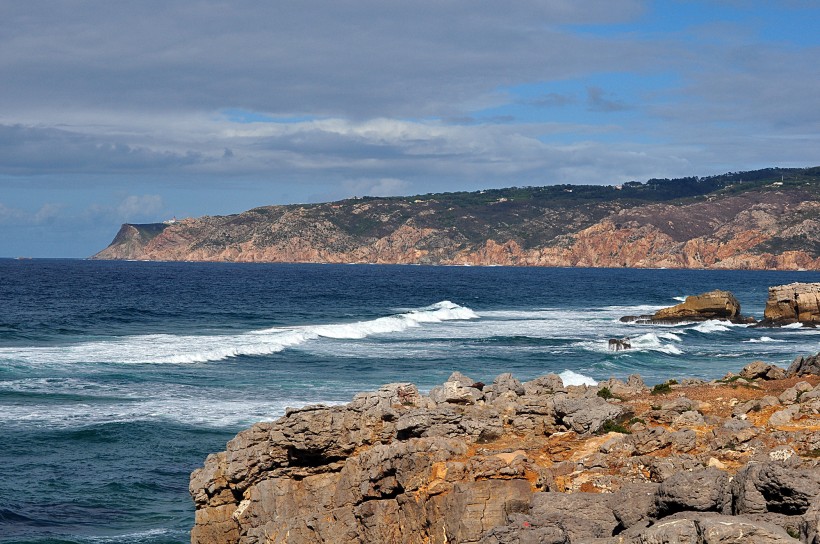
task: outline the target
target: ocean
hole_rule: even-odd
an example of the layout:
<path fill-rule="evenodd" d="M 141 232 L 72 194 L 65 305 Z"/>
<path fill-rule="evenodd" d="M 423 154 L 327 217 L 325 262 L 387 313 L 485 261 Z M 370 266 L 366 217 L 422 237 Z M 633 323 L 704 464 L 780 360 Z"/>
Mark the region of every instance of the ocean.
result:
<path fill-rule="evenodd" d="M 4 260 L 0 267 L 0 542 L 41 543 L 188 543 L 194 512 L 187 490 L 189 473 L 242 429 L 257 421 L 276 419 L 289 406 L 348 402 L 355 393 L 389 382 L 412 381 L 424 391 L 444 381 L 454 369 L 486 384 L 505 371 L 524 381 L 550 372 L 561 373 L 567 383 L 581 383 L 638 373 L 651 385 L 675 377 L 717 378 L 759 359 L 786 366 L 798 355 L 820 352 L 820 330 L 799 328 L 763 329 L 713 322 L 661 326 L 621 323 L 620 316 L 650 313 L 690 295 L 718 288 L 733 291 L 746 314 L 761 318 L 769 286 L 797 281 L 820 281 L 819 273 L 793 272 L 332 265 L 112 262 L 76 260 Z M 614 353 L 607 350 L 607 339 L 630 336 L 634 350 Z"/>

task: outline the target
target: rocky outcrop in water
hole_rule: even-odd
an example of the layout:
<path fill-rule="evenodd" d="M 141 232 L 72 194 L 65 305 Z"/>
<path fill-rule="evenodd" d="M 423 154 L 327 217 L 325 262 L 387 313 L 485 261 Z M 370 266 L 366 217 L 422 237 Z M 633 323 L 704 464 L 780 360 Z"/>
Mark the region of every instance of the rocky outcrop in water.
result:
<path fill-rule="evenodd" d="M 770 287 L 767 303 L 764 312 L 764 323 L 775 325 L 783 325 L 797 323 L 813 326 L 820 324 L 820 283 L 794 283 L 790 284 Z"/>
<path fill-rule="evenodd" d="M 671 307 L 664 308 L 651 315 L 631 316 L 625 316 L 620 319 L 624 322 L 633 322 L 641 324 L 672 324 L 684 322 L 713 320 L 712 319 L 729 321 L 737 323 L 754 323 L 755 319 L 742 316 L 740 303 L 730 291 L 715 290 L 709 292 L 691 296 L 687 296 L 684 302 Z"/>
<path fill-rule="evenodd" d="M 731 292 L 718 290 L 692 296 L 687 296 L 684 302 L 668 308 L 661 309 L 652 316 L 652 320 L 657 321 L 699 320 L 722 319 L 732 321 L 741 319 L 741 308 L 740 304 Z"/>
<path fill-rule="evenodd" d="M 124 225 L 110 246 L 93 258 L 207 261 L 353 263 L 607 267 L 649 267 L 739 269 L 820 269 L 820 168 L 753 172 L 699 179 L 665 180 L 619 186 L 559 186 L 501 189 L 467 193 L 449 193 L 404 197 L 351 199 L 333 203 L 259 207 L 236 215 L 192 218 L 170 224 Z M 771 183 L 785 174 L 790 181 Z"/>
<path fill-rule="evenodd" d="M 559 377 L 551 374 L 524 383 L 505 373 L 486 386 L 458 373 L 423 396 L 412 383 L 387 384 L 376 392 L 359 394 L 347 406 L 312 406 L 290 411 L 276 422 L 258 424 L 236 436 L 222 453 L 210 455 L 203 466 L 192 474 L 190 490 L 196 506 L 196 523 L 191 534 L 193 544 L 254 543 L 553 543 L 557 544 L 785 542 L 817 543 L 820 518 L 820 377 L 799 375 L 787 378 L 763 364 L 722 380 L 647 388 L 637 375 L 624 382 L 612 379 L 593 387 L 564 385 Z"/>

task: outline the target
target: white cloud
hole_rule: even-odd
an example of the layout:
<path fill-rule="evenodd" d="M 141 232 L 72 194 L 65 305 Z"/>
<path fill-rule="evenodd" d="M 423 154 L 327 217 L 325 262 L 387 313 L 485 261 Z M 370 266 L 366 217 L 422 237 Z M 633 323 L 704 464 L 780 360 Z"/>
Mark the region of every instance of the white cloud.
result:
<path fill-rule="evenodd" d="M 345 196 L 374 196 L 378 197 L 397 196 L 407 194 L 411 187 L 406 181 L 395 178 L 383 178 L 372 180 L 344 181 L 344 187 L 349 194 Z"/>
<path fill-rule="evenodd" d="M 161 212 L 164 207 L 164 203 L 162 197 L 158 195 L 129 195 L 122 200 L 116 208 L 117 217 L 125 221 L 131 220 L 135 218 L 150 218 L 154 217 Z"/>

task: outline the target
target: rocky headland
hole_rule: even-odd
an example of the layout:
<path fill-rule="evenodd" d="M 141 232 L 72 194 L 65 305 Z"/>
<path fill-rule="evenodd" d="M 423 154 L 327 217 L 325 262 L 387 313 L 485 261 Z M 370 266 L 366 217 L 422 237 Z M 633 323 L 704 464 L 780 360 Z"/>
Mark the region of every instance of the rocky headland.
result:
<path fill-rule="evenodd" d="M 390 383 L 373 392 L 360 394 L 345 406 L 310 406 L 289 411 L 275 422 L 257 424 L 229 441 L 226 451 L 212 455 L 191 476 L 190 491 L 196 506 L 196 522 L 190 537 L 195 544 L 260 543 L 481 543 L 485 544 L 672 543 L 820 543 L 820 356 L 798 357 L 788 370 L 758 361 L 719 381 L 674 380 L 648 388 L 637 374 L 624 381 L 611 379 L 594 386 L 567 386 L 554 374 L 523 382 L 503 373 L 490 384 L 481 384 L 457 372 L 424 395 L 411 383 Z"/>
<path fill-rule="evenodd" d="M 259 207 L 236 215 L 190 218 L 168 224 L 124 224 L 110 245 L 92 258 L 160 260 L 264 262 L 417 264 L 602 267 L 820 270 L 820 167 L 800 169 L 769 169 L 702 178 L 652 180 L 615 185 L 520 187 L 464 193 L 443 193 L 404 197 L 350 199 L 332 203 Z"/>

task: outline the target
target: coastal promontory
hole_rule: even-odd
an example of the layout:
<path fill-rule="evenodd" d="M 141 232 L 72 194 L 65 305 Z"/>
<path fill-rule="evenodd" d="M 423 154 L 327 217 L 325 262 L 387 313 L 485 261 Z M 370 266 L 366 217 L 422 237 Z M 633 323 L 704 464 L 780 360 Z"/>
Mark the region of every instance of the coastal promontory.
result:
<path fill-rule="evenodd" d="M 820 270 L 820 167 L 796 169 L 769 169 L 701 178 L 659 179 L 615 185 L 558 185 L 382 198 L 366 197 L 321 204 L 301 204 L 260 207 L 234 215 L 193 218 L 152 224 L 124 224 L 110 246 L 96 254 L 94 259 L 119 259 L 209 261 L 541 266 Z"/>

